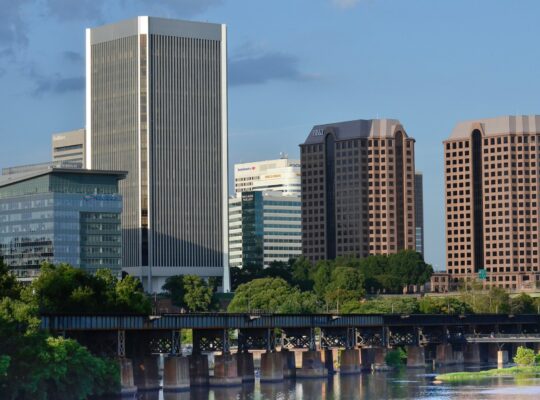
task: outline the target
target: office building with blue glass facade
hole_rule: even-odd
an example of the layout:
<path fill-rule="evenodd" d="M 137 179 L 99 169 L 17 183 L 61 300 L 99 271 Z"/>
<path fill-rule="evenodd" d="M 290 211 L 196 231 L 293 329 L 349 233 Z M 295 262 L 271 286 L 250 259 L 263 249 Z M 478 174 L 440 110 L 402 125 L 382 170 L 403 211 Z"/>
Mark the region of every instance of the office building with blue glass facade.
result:
<path fill-rule="evenodd" d="M 235 267 L 249 268 L 251 266 L 268 267 L 273 261 L 286 262 L 292 258 L 297 258 L 301 256 L 301 246 L 302 242 L 301 229 L 301 201 L 299 196 L 285 194 L 280 191 L 244 191 L 229 200 L 229 242 L 230 266 Z"/>
<path fill-rule="evenodd" d="M 122 235 L 121 228 L 122 198 L 118 190 L 118 181 L 126 177 L 124 172 L 71 169 L 49 167 L 43 169 L 0 176 L 0 255 L 20 279 L 27 280 L 37 275 L 41 262 L 66 263 L 92 272 L 101 268 L 110 268 L 115 273 L 120 273 L 122 264 Z"/>

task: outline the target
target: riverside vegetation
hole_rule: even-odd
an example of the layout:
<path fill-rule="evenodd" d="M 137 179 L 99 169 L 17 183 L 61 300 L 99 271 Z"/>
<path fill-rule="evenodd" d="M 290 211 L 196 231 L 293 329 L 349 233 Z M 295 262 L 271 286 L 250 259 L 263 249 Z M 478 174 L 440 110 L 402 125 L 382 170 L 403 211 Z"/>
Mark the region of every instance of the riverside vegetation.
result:
<path fill-rule="evenodd" d="M 39 314 L 50 312 L 70 312 L 87 313 L 105 311 L 148 313 L 151 305 L 139 282 L 131 277 L 119 280 L 106 270 L 100 271 L 93 275 L 67 265 L 43 264 L 39 278 L 25 288 L 17 282 L 0 258 L 0 398 L 8 400 L 30 399 L 43 400 L 51 399 L 76 400 L 119 391 L 119 367 L 115 360 L 94 355 L 74 340 L 52 336 L 39 330 Z"/>
<path fill-rule="evenodd" d="M 531 376 L 536 376 L 540 375 L 540 354 L 535 354 L 534 350 L 519 346 L 516 352 L 516 356 L 513 359 L 517 366 L 473 372 L 457 372 L 437 375 L 435 379 L 440 381 L 457 383 L 462 382 L 473 381 L 498 377 L 510 377 Z"/>

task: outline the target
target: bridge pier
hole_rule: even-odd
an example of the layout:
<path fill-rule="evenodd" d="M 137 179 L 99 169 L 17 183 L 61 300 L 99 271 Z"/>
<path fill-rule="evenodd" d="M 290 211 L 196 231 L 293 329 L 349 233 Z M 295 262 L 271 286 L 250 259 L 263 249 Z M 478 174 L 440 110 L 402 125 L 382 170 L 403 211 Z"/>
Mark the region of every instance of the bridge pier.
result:
<path fill-rule="evenodd" d="M 121 390 L 120 394 L 123 396 L 133 395 L 137 392 L 137 388 L 134 384 L 133 367 L 132 361 L 124 357 L 119 357 L 118 361 L 120 368 Z"/>
<path fill-rule="evenodd" d="M 236 353 L 237 361 L 238 376 L 240 376 L 243 382 L 252 382 L 255 380 L 254 365 L 254 359 L 253 354 L 246 351 L 247 352 Z"/>
<path fill-rule="evenodd" d="M 296 357 L 295 353 L 290 351 L 287 349 L 282 348 L 280 352 L 282 358 L 282 362 L 283 378 L 287 379 L 296 377 Z"/>
<path fill-rule="evenodd" d="M 421 346 L 408 345 L 406 349 L 407 353 L 407 368 L 421 368 L 425 367 L 426 362 L 425 361 L 425 348 Z"/>
<path fill-rule="evenodd" d="M 268 351 L 261 354 L 261 358 L 260 377 L 261 382 L 276 382 L 284 380 L 283 363 L 283 355 L 279 352 L 272 351 Z"/>
<path fill-rule="evenodd" d="M 164 358 L 163 389 L 165 391 L 174 391 L 189 390 L 190 386 L 190 371 L 189 358 L 177 355 L 169 355 Z"/>
<path fill-rule="evenodd" d="M 361 373 L 362 367 L 360 356 L 360 350 L 352 348 L 348 349 L 341 350 L 340 359 L 340 374 L 352 374 Z"/>
<path fill-rule="evenodd" d="M 499 345 L 496 343 L 489 343 L 488 346 L 488 363 L 493 364 L 494 364 L 498 363 L 498 357 Z"/>
<path fill-rule="evenodd" d="M 466 343 L 464 346 L 463 357 L 464 355 L 464 363 L 467 364 L 481 364 L 480 347 L 478 343 Z"/>
<path fill-rule="evenodd" d="M 497 362 L 498 368 L 502 368 L 504 364 L 507 364 L 509 360 L 508 353 L 508 351 L 506 350 L 498 350 L 497 353 Z"/>
<path fill-rule="evenodd" d="M 242 376 L 239 376 L 238 369 L 237 354 L 224 353 L 224 354 L 215 356 L 214 375 L 208 378 L 210 386 L 234 386 L 242 384 Z"/>
<path fill-rule="evenodd" d="M 435 365 L 441 366 L 446 365 L 462 364 L 464 361 L 464 352 L 461 350 L 454 350 L 451 344 L 439 344 L 436 348 Z"/>
<path fill-rule="evenodd" d="M 189 366 L 190 386 L 204 386 L 208 385 L 209 381 L 209 372 L 208 359 L 207 355 L 203 354 L 193 354 L 188 357 L 189 362 Z"/>
<path fill-rule="evenodd" d="M 388 366 L 385 359 L 387 354 L 387 348 L 383 347 L 377 347 L 375 348 L 374 349 L 374 357 L 372 367 L 373 370 L 378 371 L 383 371 L 388 370 Z"/>
<path fill-rule="evenodd" d="M 322 362 L 321 356 L 321 352 L 316 350 L 309 350 L 302 353 L 302 367 L 296 371 L 296 378 L 324 378 L 328 376 L 328 371 Z"/>
<path fill-rule="evenodd" d="M 361 369 L 364 370 L 372 370 L 372 369 L 374 362 L 375 352 L 374 348 L 360 348 L 360 359 Z"/>
<path fill-rule="evenodd" d="M 158 367 L 158 356 L 150 355 L 145 355 L 147 356 L 134 358 L 133 363 L 134 366 L 133 371 L 134 384 L 140 390 L 146 390 L 148 391 L 160 389 L 160 381 Z"/>
<path fill-rule="evenodd" d="M 322 356 L 322 360 L 325 368 L 326 368 L 329 375 L 333 375 L 335 373 L 334 362 L 334 353 L 332 349 L 323 349 L 325 350 L 321 350 Z"/>

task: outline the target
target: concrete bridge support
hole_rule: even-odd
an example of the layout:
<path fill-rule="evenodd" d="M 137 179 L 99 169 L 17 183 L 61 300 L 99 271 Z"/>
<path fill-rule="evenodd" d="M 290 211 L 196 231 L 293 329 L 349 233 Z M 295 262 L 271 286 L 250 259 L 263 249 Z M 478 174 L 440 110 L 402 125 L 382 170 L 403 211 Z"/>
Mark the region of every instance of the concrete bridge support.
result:
<path fill-rule="evenodd" d="M 489 343 L 488 346 L 488 363 L 493 364 L 494 364 L 498 363 L 498 357 L 499 345 L 496 343 Z"/>
<path fill-rule="evenodd" d="M 385 358 L 386 358 L 387 353 L 387 349 L 382 347 L 376 347 L 378 348 L 374 348 L 374 358 L 372 366 L 372 369 L 376 371 L 383 371 L 388 369 Z"/>
<path fill-rule="evenodd" d="M 463 355 L 464 357 L 464 363 L 467 364 L 481 364 L 480 347 L 478 343 L 468 343 L 464 345 Z"/>
<path fill-rule="evenodd" d="M 121 390 L 121 395 L 124 396 L 134 395 L 137 391 L 137 387 L 134 385 L 133 366 L 132 361 L 124 357 L 120 357 L 118 361 L 120 368 Z"/>
<path fill-rule="evenodd" d="M 158 367 L 158 356 L 148 355 L 147 356 L 134 358 L 133 363 L 133 372 L 134 384 L 140 390 L 160 390 L 160 381 Z"/>
<path fill-rule="evenodd" d="M 505 363 L 506 365 L 509 361 L 508 351 L 506 350 L 498 350 L 497 353 L 497 362 L 498 368 L 502 368 Z"/>
<path fill-rule="evenodd" d="M 193 386 L 204 386 L 208 385 L 209 381 L 209 372 L 208 359 L 207 355 L 203 354 L 193 354 L 188 357 L 189 361 L 189 368 L 190 384 Z"/>
<path fill-rule="evenodd" d="M 214 375 L 208 378 L 210 386 L 236 386 L 242 384 L 242 377 L 238 373 L 238 369 L 237 354 L 224 353 L 224 354 L 215 356 Z"/>
<path fill-rule="evenodd" d="M 164 361 L 163 382 L 163 391 L 174 391 L 189 390 L 190 386 L 190 377 L 189 358 L 176 355 L 170 355 L 165 357 Z"/>
<path fill-rule="evenodd" d="M 334 351 L 331 349 L 323 349 L 325 350 L 321 350 L 322 360 L 324 366 L 327 370 L 328 374 L 331 375 L 335 373 L 334 362 Z"/>
<path fill-rule="evenodd" d="M 316 350 L 309 350 L 302 353 L 302 367 L 296 371 L 296 378 L 326 378 L 328 374 L 328 371 L 325 367 L 322 361 L 321 356 L 321 352 Z"/>
<path fill-rule="evenodd" d="M 345 349 L 341 351 L 340 360 L 340 374 L 354 374 L 362 372 L 362 366 L 360 356 L 360 350 L 356 349 Z"/>
<path fill-rule="evenodd" d="M 254 358 L 252 353 L 245 352 L 235 354 L 237 358 L 237 362 L 238 376 L 242 378 L 242 382 L 252 382 L 255 380 L 254 365 Z"/>
<path fill-rule="evenodd" d="M 282 357 L 282 364 L 283 378 L 287 379 L 296 377 L 296 357 L 295 352 L 292 352 L 287 349 L 282 349 L 280 353 Z"/>
<path fill-rule="evenodd" d="M 261 359 L 260 378 L 261 382 L 276 382 L 284 380 L 283 367 L 283 355 L 279 352 L 266 352 L 261 355 Z"/>
<path fill-rule="evenodd" d="M 407 346 L 406 350 L 407 352 L 407 368 L 424 368 L 426 363 L 425 358 L 425 348 L 421 346 Z"/>
<path fill-rule="evenodd" d="M 440 366 L 453 364 L 453 353 L 452 346 L 449 344 L 440 344 L 436 346 L 435 359 L 435 365 Z"/>
<path fill-rule="evenodd" d="M 361 348 L 360 351 L 360 362 L 362 370 L 372 370 L 375 358 L 375 352 L 374 348 Z"/>

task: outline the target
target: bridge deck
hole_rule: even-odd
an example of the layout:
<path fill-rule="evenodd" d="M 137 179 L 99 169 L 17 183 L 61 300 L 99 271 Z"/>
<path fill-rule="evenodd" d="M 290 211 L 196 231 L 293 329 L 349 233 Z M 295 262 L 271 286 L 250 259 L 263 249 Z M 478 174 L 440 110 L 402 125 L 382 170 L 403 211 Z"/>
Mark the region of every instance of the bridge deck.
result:
<path fill-rule="evenodd" d="M 456 315 L 382 315 L 350 314 L 345 315 L 321 314 L 302 315 L 298 314 L 240 314 L 218 313 L 203 313 L 195 314 L 188 313 L 184 314 L 165 314 L 153 316 L 139 315 L 75 315 L 57 314 L 41 315 L 41 328 L 46 330 L 61 331 L 137 330 L 219 329 L 311 328 L 376 327 L 392 327 L 467 326 L 497 325 L 502 326 L 515 325 L 519 324 L 540 327 L 540 315 L 534 314 L 515 315 L 493 314 Z"/>

